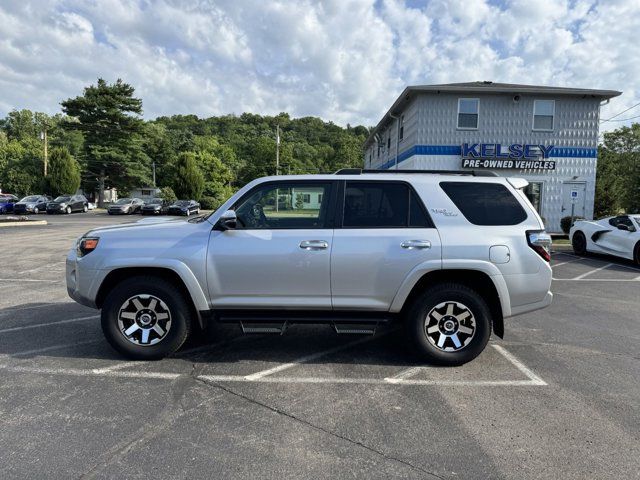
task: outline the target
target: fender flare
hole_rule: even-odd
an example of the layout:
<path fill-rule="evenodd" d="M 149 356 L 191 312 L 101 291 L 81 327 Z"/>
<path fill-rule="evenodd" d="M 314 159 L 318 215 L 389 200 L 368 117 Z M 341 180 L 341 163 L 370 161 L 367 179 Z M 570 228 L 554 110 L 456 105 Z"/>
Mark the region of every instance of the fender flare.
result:
<path fill-rule="evenodd" d="M 491 279 L 498 294 L 503 318 L 511 317 L 512 313 L 508 288 L 503 276 L 498 268 L 493 264 L 487 261 L 463 259 L 457 260 L 434 261 L 434 260 L 424 262 L 418 265 L 408 273 L 398 290 L 391 304 L 390 312 L 400 312 L 404 305 L 406 300 L 413 289 L 418 282 L 424 275 L 437 270 L 468 270 L 477 271 L 485 274 Z"/>
<path fill-rule="evenodd" d="M 197 312 L 209 310 L 210 308 L 207 298 L 198 280 L 192 271 L 187 265 L 180 261 L 172 259 L 143 259 L 132 261 L 129 259 L 115 260 L 105 268 L 100 269 L 103 274 L 100 281 L 96 287 L 96 296 L 108 275 L 117 270 L 142 268 L 169 270 L 178 275 L 182 281 L 191 298 L 193 304 Z"/>

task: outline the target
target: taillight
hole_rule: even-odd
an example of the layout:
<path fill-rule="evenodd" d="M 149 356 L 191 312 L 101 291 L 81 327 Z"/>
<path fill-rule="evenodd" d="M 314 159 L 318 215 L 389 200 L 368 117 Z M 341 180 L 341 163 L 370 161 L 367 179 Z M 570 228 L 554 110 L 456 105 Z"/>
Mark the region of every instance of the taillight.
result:
<path fill-rule="evenodd" d="M 99 237 L 85 237 L 81 238 L 78 244 L 77 251 L 79 257 L 86 255 L 91 252 L 97 248 L 99 241 Z"/>
<path fill-rule="evenodd" d="M 527 241 L 528 245 L 542 257 L 545 261 L 550 262 L 551 258 L 551 251 L 552 241 L 551 236 L 544 231 L 526 231 Z"/>

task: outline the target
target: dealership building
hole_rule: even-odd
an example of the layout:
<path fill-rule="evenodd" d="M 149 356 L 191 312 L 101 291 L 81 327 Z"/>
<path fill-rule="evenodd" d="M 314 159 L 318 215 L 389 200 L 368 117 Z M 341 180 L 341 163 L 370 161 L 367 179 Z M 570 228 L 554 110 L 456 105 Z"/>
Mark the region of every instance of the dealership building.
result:
<path fill-rule="evenodd" d="M 617 91 L 494 83 L 477 82 L 407 87 L 372 131 L 364 146 L 364 168 L 369 169 L 441 170 L 468 171 L 490 170 L 501 176 L 526 178 L 530 184 L 524 191 L 545 221 L 548 232 L 560 232 L 560 218 L 572 214 L 593 218 L 600 106 L 622 93 Z"/>

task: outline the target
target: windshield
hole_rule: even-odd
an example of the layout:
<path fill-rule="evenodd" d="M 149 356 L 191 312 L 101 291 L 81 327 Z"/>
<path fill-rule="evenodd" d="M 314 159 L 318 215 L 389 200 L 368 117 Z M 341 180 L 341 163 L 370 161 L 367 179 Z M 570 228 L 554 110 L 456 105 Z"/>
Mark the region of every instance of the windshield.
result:
<path fill-rule="evenodd" d="M 36 202 L 39 198 L 39 196 L 27 196 L 22 199 L 21 202 Z"/>
<path fill-rule="evenodd" d="M 151 200 L 146 202 L 146 205 L 156 205 L 164 203 L 162 202 L 164 201 L 160 198 L 155 198 Z"/>
<path fill-rule="evenodd" d="M 67 202 L 69 201 L 71 197 L 67 196 L 59 196 L 53 201 L 58 202 Z"/>
<path fill-rule="evenodd" d="M 118 200 L 116 203 L 117 205 L 121 205 L 131 203 L 131 199 L 129 198 L 125 198 Z"/>
<path fill-rule="evenodd" d="M 173 205 L 180 206 L 188 206 L 190 203 L 190 201 L 182 200 L 184 201 L 178 201 Z"/>

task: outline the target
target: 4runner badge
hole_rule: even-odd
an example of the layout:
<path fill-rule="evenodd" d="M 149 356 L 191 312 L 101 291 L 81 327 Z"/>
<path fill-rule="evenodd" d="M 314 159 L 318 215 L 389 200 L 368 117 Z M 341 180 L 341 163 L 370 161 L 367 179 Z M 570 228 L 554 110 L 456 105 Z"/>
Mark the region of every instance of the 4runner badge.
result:
<path fill-rule="evenodd" d="M 433 213 L 442 214 L 445 216 L 451 216 L 449 217 L 457 216 L 458 214 L 454 212 L 448 211 L 447 209 L 443 208 L 432 208 L 431 210 Z"/>

